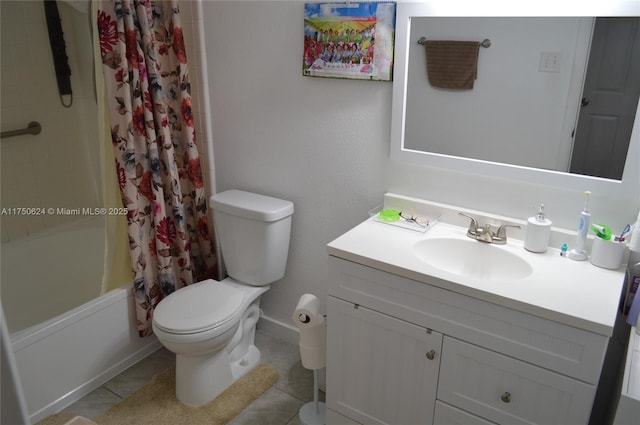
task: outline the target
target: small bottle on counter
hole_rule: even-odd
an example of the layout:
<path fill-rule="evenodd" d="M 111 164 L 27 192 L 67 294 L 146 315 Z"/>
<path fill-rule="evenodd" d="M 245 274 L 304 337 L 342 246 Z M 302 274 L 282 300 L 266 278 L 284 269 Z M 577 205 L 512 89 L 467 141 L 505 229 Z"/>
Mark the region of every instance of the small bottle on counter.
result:
<path fill-rule="evenodd" d="M 524 247 L 529 251 L 539 253 L 545 252 L 547 249 L 549 241 L 552 221 L 544 217 L 544 204 L 540 203 L 537 215 L 528 218 L 526 236 L 524 243 Z"/>
<path fill-rule="evenodd" d="M 561 247 L 560 257 L 567 257 L 568 247 L 568 246 L 565 242 Z"/>

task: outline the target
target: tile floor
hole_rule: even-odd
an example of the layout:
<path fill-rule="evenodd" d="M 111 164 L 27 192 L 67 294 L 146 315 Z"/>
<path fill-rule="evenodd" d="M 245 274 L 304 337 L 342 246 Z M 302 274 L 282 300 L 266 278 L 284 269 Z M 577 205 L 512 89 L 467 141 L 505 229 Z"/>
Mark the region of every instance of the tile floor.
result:
<path fill-rule="evenodd" d="M 258 423 L 262 425 L 301 425 L 298 415 L 299 408 L 307 402 L 313 400 L 313 372 L 302 367 L 298 346 L 281 340 L 263 332 L 257 330 L 255 344 L 260 349 L 263 361 L 271 364 L 276 367 L 280 375 L 279 380 L 258 399 L 231 421 L 229 425 L 253 425 Z M 166 349 L 162 348 L 114 378 L 64 410 L 71 413 L 93 419 L 122 399 L 126 397 L 145 384 L 156 374 L 171 366 L 175 361 L 175 355 Z M 320 398 L 324 401 L 324 395 L 320 392 Z"/>

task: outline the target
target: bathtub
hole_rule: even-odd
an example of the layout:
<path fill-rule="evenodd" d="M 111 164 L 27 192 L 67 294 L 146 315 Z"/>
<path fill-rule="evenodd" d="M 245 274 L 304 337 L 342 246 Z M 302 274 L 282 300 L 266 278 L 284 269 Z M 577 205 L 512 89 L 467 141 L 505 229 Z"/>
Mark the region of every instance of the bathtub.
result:
<path fill-rule="evenodd" d="M 2 244 L 0 273 L 1 291 L 5 316 L 10 334 L 49 320 L 93 299 L 100 295 L 103 271 L 105 238 L 103 217 L 91 217 L 64 224 L 24 238 Z"/>
<path fill-rule="evenodd" d="M 161 347 L 155 336 L 140 338 L 137 330 L 132 289 L 130 285 L 100 295 L 104 245 L 103 231 L 99 220 L 89 219 L 77 226 L 62 226 L 35 236 L 2 245 L 2 300 L 7 324 L 14 329 L 11 334 L 15 362 L 26 402 L 29 418 L 34 423 L 72 404 L 121 372 Z M 52 279 L 52 269 L 60 276 L 57 280 Z"/>

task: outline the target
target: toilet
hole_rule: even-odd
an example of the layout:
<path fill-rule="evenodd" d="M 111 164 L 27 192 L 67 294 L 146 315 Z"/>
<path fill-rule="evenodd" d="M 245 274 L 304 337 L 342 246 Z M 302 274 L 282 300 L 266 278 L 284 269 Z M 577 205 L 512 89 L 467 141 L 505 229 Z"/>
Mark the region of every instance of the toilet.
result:
<path fill-rule="evenodd" d="M 152 322 L 153 330 L 159 341 L 169 350 L 176 354 L 176 398 L 186 405 L 198 406 L 208 403 L 234 382 L 257 365 L 261 354 L 254 344 L 255 330 L 260 314 L 259 304 L 260 296 L 270 288 L 270 284 L 281 279 L 284 275 L 287 260 L 290 236 L 291 218 L 294 208 L 291 202 L 244 191 L 230 190 L 211 196 L 211 204 L 221 252 L 229 277 L 219 282 L 211 279 L 190 285 L 174 292 L 162 300 L 155 308 Z"/>

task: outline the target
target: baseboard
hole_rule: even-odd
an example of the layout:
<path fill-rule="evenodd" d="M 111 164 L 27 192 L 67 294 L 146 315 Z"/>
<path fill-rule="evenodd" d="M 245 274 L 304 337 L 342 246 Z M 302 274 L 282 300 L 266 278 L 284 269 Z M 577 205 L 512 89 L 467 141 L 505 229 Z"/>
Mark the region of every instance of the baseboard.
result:
<path fill-rule="evenodd" d="M 262 315 L 257 324 L 257 328 L 262 331 L 292 344 L 299 345 L 299 332 L 298 328 L 290 324 L 285 323 L 268 316 Z"/>

